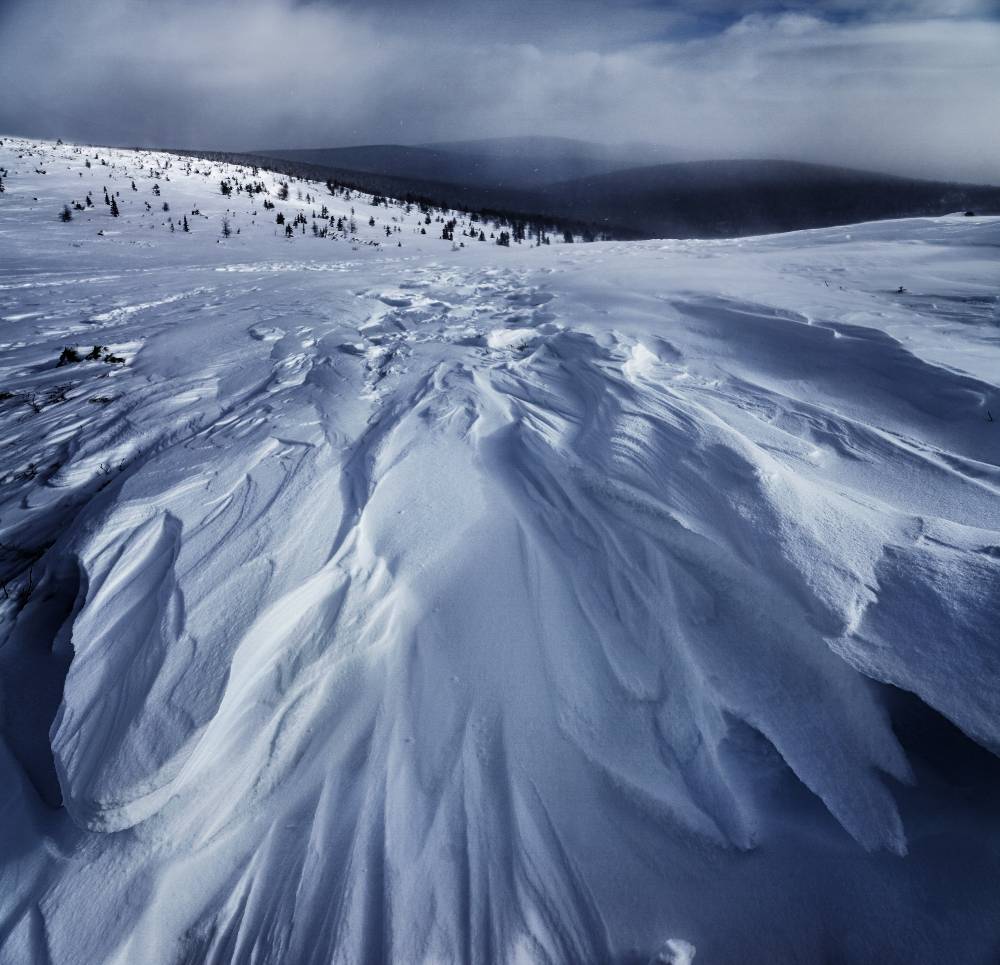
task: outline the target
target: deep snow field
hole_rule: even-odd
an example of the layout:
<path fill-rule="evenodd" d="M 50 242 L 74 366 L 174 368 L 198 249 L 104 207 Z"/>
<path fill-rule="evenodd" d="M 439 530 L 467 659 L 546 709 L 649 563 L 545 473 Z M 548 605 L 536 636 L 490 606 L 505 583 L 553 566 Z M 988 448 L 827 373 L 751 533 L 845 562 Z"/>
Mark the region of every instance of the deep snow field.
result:
<path fill-rule="evenodd" d="M 0 963 L 421 962 L 689 963 L 997 963 L 1000 954 L 1000 569 L 1000 219 L 955 217 L 870 224 L 737 240 L 499 246 L 455 234 L 454 246 L 419 214 L 291 179 L 289 201 L 276 200 L 280 178 L 182 157 L 3 139 L 0 157 L 0 771 Z M 355 216 L 357 234 L 285 237 L 264 199 L 286 214 Z M 269 194 L 220 193 L 222 179 L 264 183 Z M 95 204 L 61 224 L 59 210 L 90 192 Z M 122 213 L 113 219 L 102 197 L 106 185 Z M 227 207 L 234 235 L 219 237 Z"/>

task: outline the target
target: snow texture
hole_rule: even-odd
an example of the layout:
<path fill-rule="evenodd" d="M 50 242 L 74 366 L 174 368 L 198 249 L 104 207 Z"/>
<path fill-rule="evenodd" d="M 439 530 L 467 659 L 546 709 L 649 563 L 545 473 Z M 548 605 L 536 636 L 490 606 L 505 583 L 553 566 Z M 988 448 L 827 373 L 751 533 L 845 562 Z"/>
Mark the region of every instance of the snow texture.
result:
<path fill-rule="evenodd" d="M 189 158 L 2 139 L 0 211 L 0 721 L 0 962 L 671 962 L 700 962 L 994 962 L 1000 942 L 996 884 L 1000 861 L 1000 351 L 1000 219 L 959 217 L 876 223 L 746 240 L 497 246 L 475 240 L 445 242 L 419 211 L 292 180 L 289 201 L 277 201 L 280 178 Z M 357 231 L 284 234 L 264 198 L 287 217 L 355 218 Z M 220 193 L 225 179 L 264 184 L 267 194 Z M 63 224 L 58 211 L 91 192 L 94 203 Z"/>

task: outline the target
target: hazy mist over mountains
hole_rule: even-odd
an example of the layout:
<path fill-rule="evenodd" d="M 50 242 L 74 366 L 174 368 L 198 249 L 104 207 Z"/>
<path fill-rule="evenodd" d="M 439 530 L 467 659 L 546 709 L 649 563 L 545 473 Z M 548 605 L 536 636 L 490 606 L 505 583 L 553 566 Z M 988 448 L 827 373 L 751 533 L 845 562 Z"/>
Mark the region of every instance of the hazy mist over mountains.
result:
<path fill-rule="evenodd" d="M 591 226 L 592 232 L 616 237 L 726 237 L 890 218 L 948 214 L 957 210 L 1000 212 L 1000 188 L 904 178 L 880 173 L 771 159 L 681 160 L 678 152 L 648 144 L 610 146 L 562 138 L 530 137 L 486 139 L 418 146 L 374 145 L 343 148 L 295 150 L 270 149 L 254 153 L 263 165 L 270 159 L 305 165 L 314 176 L 330 176 L 366 188 L 465 208 L 545 215 Z"/>
<path fill-rule="evenodd" d="M 1000 126 L 996 122 L 996 91 L 1000 89 L 1000 29 L 993 4 L 979 0 L 904 0 L 753 3 L 648 0 L 511 3 L 374 0 L 365 4 L 348 0 L 203 0 L 156 4 L 148 0 L 100 0 L 96 2 L 7 0 L 0 7 L 0 57 L 4 80 L 0 127 L 10 132 L 127 145 L 163 145 L 224 150 L 426 143 L 542 133 L 607 143 L 654 142 L 686 159 L 782 158 L 947 180 L 1000 183 Z"/>

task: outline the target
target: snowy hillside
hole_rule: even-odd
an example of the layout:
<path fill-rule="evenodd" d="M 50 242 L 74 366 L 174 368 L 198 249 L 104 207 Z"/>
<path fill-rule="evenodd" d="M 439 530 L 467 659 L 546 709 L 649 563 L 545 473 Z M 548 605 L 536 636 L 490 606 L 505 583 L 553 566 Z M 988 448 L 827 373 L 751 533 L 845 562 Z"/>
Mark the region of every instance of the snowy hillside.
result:
<path fill-rule="evenodd" d="M 283 179 L 185 158 L 4 139 L 0 153 L 0 723 L 0 963 L 687 961 L 702 963 L 996 961 L 1000 837 L 1000 477 L 1000 219 L 956 217 L 879 223 L 734 241 L 495 245 L 501 226 L 457 220 L 453 242 L 440 237 L 448 216 L 329 192 L 325 185 Z"/>

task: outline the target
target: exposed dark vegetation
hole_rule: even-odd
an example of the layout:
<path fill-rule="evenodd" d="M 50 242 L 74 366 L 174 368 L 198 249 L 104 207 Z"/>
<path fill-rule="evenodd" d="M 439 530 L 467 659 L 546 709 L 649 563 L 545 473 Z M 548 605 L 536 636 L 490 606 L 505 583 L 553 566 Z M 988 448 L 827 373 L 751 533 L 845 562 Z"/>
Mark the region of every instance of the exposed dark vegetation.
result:
<path fill-rule="evenodd" d="M 94 345 L 90 351 L 83 356 L 76 347 L 69 346 L 64 347 L 57 362 L 57 367 L 87 361 L 103 361 L 110 364 L 121 364 L 125 362 L 124 358 L 115 355 L 105 347 L 100 345 Z"/>

